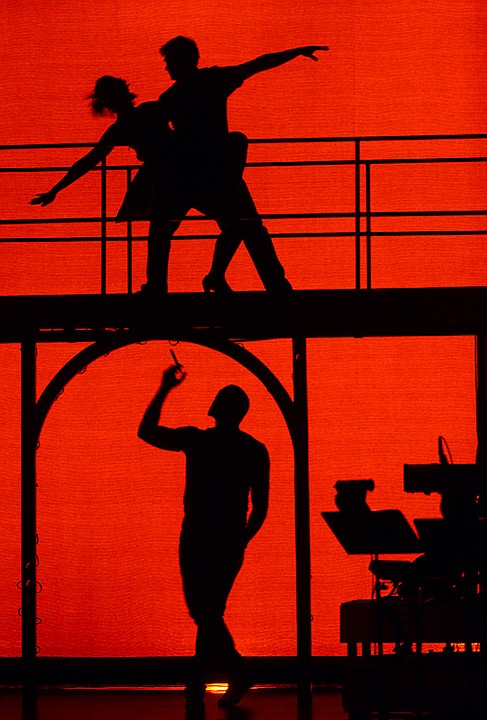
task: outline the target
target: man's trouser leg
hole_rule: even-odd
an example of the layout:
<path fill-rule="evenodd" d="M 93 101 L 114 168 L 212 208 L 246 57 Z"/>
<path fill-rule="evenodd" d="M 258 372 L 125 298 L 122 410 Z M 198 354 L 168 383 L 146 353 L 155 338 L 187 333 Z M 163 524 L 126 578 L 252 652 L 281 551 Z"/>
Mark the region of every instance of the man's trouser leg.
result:
<path fill-rule="evenodd" d="M 223 233 L 217 241 L 216 252 L 219 273 L 224 274 L 241 241 L 243 241 L 262 281 L 267 290 L 286 291 L 291 289 L 291 285 L 286 278 L 284 269 L 277 256 L 270 234 L 263 224 L 246 184 L 242 179 L 240 184 L 236 200 L 232 207 L 227 205 L 222 197 L 212 187 L 201 190 L 197 193 L 194 207 L 201 212 L 211 218 L 215 219 Z"/>
<path fill-rule="evenodd" d="M 149 226 L 147 261 L 146 273 L 147 277 L 147 283 L 146 288 L 156 292 L 166 293 L 168 289 L 168 269 L 171 240 L 189 209 L 189 204 L 170 197 L 155 210 Z"/>
<path fill-rule="evenodd" d="M 206 678 L 208 674 L 216 670 L 225 674 L 231 673 L 241 657 L 237 651 L 232 637 L 223 619 L 228 597 L 236 577 L 243 563 L 244 552 L 241 546 L 233 548 L 222 546 L 205 546 L 200 540 L 195 543 L 184 539 L 180 545 L 180 562 L 184 593 L 190 615 L 197 625 L 195 668 L 198 678 L 197 683 Z"/>
<path fill-rule="evenodd" d="M 285 275 L 285 271 L 277 256 L 270 234 L 260 218 L 246 183 L 242 181 L 239 190 L 236 203 L 230 217 L 225 210 L 215 218 L 222 230 L 231 229 L 233 233 L 228 233 L 229 240 L 233 238 L 233 253 L 235 253 L 238 246 L 236 238 L 242 239 L 253 262 L 259 276 L 266 290 L 290 290 L 291 286 Z"/>

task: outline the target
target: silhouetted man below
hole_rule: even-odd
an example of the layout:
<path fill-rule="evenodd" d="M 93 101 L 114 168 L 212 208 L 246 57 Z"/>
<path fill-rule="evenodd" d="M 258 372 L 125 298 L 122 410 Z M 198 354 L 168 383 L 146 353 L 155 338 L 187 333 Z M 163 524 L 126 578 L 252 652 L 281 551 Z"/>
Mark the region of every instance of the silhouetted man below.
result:
<path fill-rule="evenodd" d="M 180 367 L 172 365 L 164 372 L 160 388 L 146 410 L 139 428 L 139 437 L 149 444 L 164 450 L 179 451 L 186 453 L 186 483 L 184 497 L 184 517 L 180 539 L 180 565 L 184 593 L 190 615 L 197 625 L 196 649 L 192 676 L 186 685 L 186 710 L 193 717 L 203 717 L 205 684 L 210 674 L 216 672 L 229 682 L 229 688 L 219 701 L 220 707 L 229 707 L 239 702 L 251 684 L 243 669 L 243 663 L 224 620 L 227 598 L 243 562 L 245 548 L 261 527 L 267 515 L 269 487 L 269 457 L 265 446 L 238 428 L 249 407 L 248 396 L 239 386 L 229 385 L 218 392 L 207 414 L 216 420 L 213 428 L 202 430 L 195 427 L 170 428 L 159 424 L 161 410 L 168 393 L 186 378 Z M 252 508 L 249 515 L 249 494 Z"/>
<path fill-rule="evenodd" d="M 165 60 L 167 71 L 175 83 L 160 96 L 158 103 L 164 121 L 172 126 L 179 148 L 188 206 L 182 208 L 184 215 L 190 207 L 203 208 L 206 214 L 216 219 L 221 229 L 233 228 L 216 245 L 211 269 L 204 282 L 204 289 L 223 292 L 231 290 L 225 278 L 225 272 L 242 239 L 265 287 L 268 290 L 287 291 L 290 287 L 269 235 L 260 218 L 245 182 L 240 182 L 237 196 L 229 200 L 226 190 L 225 169 L 229 162 L 227 103 L 228 97 L 249 78 L 256 74 L 279 66 L 299 56 L 304 56 L 316 60 L 314 53 L 319 50 L 327 50 L 327 46 L 308 46 L 264 55 L 241 65 L 198 69 L 199 53 L 195 40 L 179 36 L 164 44 L 160 51 Z M 158 276 L 164 263 L 165 251 L 160 241 L 149 246 L 149 283 L 158 284 Z"/>

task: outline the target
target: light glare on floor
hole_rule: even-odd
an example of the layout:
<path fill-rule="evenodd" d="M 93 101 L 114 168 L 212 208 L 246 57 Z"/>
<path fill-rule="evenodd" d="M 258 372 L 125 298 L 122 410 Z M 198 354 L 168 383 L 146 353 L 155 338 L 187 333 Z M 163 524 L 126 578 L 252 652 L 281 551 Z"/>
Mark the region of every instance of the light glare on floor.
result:
<path fill-rule="evenodd" d="M 228 688 L 228 684 L 226 683 L 212 683 L 207 685 L 207 691 L 214 694 L 222 694 L 226 692 Z"/>

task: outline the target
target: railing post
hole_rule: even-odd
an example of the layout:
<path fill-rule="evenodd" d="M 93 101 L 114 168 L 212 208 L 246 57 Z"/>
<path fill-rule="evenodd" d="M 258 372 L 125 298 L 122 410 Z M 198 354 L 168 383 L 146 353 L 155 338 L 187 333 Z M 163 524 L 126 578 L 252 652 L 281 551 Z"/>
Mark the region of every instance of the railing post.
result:
<path fill-rule="evenodd" d="M 104 295 L 107 291 L 107 166 L 106 157 L 103 157 L 101 165 L 101 294 Z"/>
<path fill-rule="evenodd" d="M 361 151 L 360 140 L 358 137 L 355 141 L 355 285 L 356 289 L 360 289 L 361 285 L 361 218 L 360 214 L 361 210 Z"/>
<path fill-rule="evenodd" d="M 311 562 L 310 529 L 309 448 L 307 381 L 307 355 L 306 338 L 293 338 L 292 345 L 293 358 L 294 418 L 293 438 L 295 477 L 295 532 L 296 554 L 297 651 L 298 669 L 298 704 L 302 707 L 311 706 L 311 668 L 312 646 L 311 617 Z"/>
<path fill-rule="evenodd" d="M 132 295 L 133 279 L 133 243 L 132 222 L 129 218 L 127 221 L 127 293 Z M 127 168 L 127 190 L 129 189 L 132 177 L 132 172 L 131 168 Z"/>
<path fill-rule="evenodd" d="M 371 163 L 366 161 L 365 166 L 366 179 L 365 177 L 366 187 L 366 285 L 367 289 L 371 289 L 372 282 L 371 253 L 372 249 L 371 240 L 372 233 L 371 228 Z"/>

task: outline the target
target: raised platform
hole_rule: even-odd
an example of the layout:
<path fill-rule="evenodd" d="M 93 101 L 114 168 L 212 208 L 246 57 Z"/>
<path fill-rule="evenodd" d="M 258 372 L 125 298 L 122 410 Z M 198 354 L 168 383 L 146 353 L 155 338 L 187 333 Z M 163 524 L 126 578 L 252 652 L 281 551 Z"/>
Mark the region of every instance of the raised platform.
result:
<path fill-rule="evenodd" d="M 237 292 L 228 297 L 198 293 L 173 293 L 157 298 L 147 298 L 138 294 L 31 296 L 0 297 L 0 342 L 9 343 L 33 339 L 41 342 L 94 340 L 107 331 L 121 330 L 133 332 L 135 338 L 152 339 L 179 339 L 198 330 L 214 331 L 229 339 L 250 340 L 301 337 L 446 336 L 487 334 L 487 287 L 450 288 L 294 291 L 288 295 L 275 295 L 265 292 Z"/>

